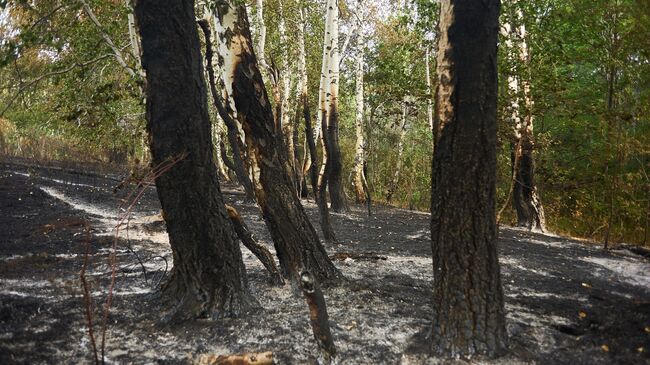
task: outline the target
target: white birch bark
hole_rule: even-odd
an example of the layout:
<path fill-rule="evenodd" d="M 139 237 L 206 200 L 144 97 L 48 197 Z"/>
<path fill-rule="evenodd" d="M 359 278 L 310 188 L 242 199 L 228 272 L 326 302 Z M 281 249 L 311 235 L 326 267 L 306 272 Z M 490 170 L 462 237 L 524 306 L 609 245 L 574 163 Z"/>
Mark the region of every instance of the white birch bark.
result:
<path fill-rule="evenodd" d="M 263 13 L 263 0 L 256 0 L 257 9 L 256 14 L 256 27 L 258 31 L 258 40 L 256 50 L 256 55 L 259 63 L 262 69 L 266 69 L 267 65 L 265 55 L 266 30 Z"/>
<path fill-rule="evenodd" d="M 294 127 L 291 121 L 289 110 L 290 81 L 289 74 L 289 55 L 284 12 L 283 1 L 279 0 L 279 6 L 280 18 L 278 28 L 282 52 L 282 68 L 280 77 L 281 85 L 281 120 L 280 118 L 283 133 L 288 152 L 289 161 L 291 168 L 295 170 L 293 132 Z"/>
<path fill-rule="evenodd" d="M 425 54 L 426 79 L 428 97 L 427 98 L 427 116 L 428 122 L 430 126 L 431 131 L 433 132 L 434 125 L 433 118 L 433 108 L 432 85 L 430 73 L 430 51 L 429 47 L 426 47 Z"/>
<path fill-rule="evenodd" d="M 331 54 L 333 42 L 338 45 L 338 29 L 336 29 L 336 38 L 333 33 L 334 24 L 338 25 L 337 21 L 338 15 L 338 5 L 337 0 L 327 0 L 326 7 L 325 34 L 324 33 L 323 54 L 321 72 L 321 77 L 319 87 L 319 98 L 318 100 L 319 110 L 314 128 L 314 140 L 318 141 L 323 128 L 323 123 L 327 123 L 327 120 L 329 112 L 331 91 Z M 322 163 L 319 175 L 318 184 L 321 185 L 321 181 L 324 173 L 327 159 L 327 153 L 324 144 L 324 140 L 320 138 L 321 145 L 323 146 L 322 151 Z"/>
<path fill-rule="evenodd" d="M 89 5 L 86 0 L 80 0 L 83 9 L 86 14 L 92 22 L 98 29 L 101 35 L 105 42 L 111 49 L 116 60 L 125 70 L 130 76 L 135 77 L 137 72 L 131 67 L 127 63 L 121 51 L 115 44 L 109 35 L 105 32 L 103 27 L 94 13 L 92 9 Z"/>
<path fill-rule="evenodd" d="M 299 77 L 297 90 L 299 95 L 297 99 L 299 102 L 308 95 L 308 77 L 306 63 L 305 34 L 306 21 L 305 14 L 305 10 L 301 5 L 299 13 L 300 17 L 300 22 L 297 35 L 298 47 L 298 69 Z M 311 160 L 309 157 L 309 149 L 307 141 L 305 141 L 304 148 L 302 172 L 302 176 L 306 176 L 307 171 L 309 171 L 311 164 Z"/>
<path fill-rule="evenodd" d="M 364 174 L 365 148 L 364 129 L 363 127 L 364 117 L 364 41 L 363 32 L 360 30 L 357 40 L 356 75 L 355 99 L 356 103 L 355 131 L 356 137 L 355 150 L 354 179 L 353 183 L 355 191 L 357 202 L 363 202 L 365 198 L 364 182 L 365 178 Z M 360 29 L 363 25 L 364 18 L 363 11 L 359 6 L 358 13 Z"/>
<path fill-rule="evenodd" d="M 223 93 L 226 103 L 225 107 L 232 116 L 237 126 L 238 134 L 242 146 L 247 146 L 245 133 L 242 125 L 237 116 L 237 111 L 233 95 L 233 86 L 235 71 L 244 50 L 252 49 L 252 46 L 238 28 L 238 12 L 240 8 L 232 8 L 219 18 L 215 13 L 215 22 L 217 51 L 220 61 L 221 78 L 223 83 Z M 253 185 L 254 189 L 258 190 L 262 188 L 259 181 L 259 162 L 255 160 L 255 156 L 249 155 L 250 161 L 250 179 Z"/>

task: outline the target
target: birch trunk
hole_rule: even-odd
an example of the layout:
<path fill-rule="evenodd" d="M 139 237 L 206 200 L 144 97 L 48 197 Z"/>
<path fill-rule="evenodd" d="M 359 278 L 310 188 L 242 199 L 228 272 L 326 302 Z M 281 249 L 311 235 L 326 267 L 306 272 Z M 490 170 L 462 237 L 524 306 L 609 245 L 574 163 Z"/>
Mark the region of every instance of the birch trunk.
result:
<path fill-rule="evenodd" d="M 328 96 L 329 74 L 329 64 L 330 60 L 329 53 L 331 49 L 331 42 L 332 36 L 331 31 L 333 20 L 333 15 L 335 8 L 331 3 L 336 1 L 327 0 L 326 5 L 325 28 L 324 35 L 322 59 L 319 85 L 318 104 L 319 111 L 317 114 L 316 123 L 314 126 L 314 141 L 320 141 L 322 148 L 322 161 L 317 184 L 321 185 L 327 159 L 327 151 L 324 140 L 325 136 L 321 135 L 322 126 L 327 117 L 327 112 L 329 104 Z"/>
<path fill-rule="evenodd" d="M 400 176 L 402 167 L 402 159 L 404 147 L 404 140 L 406 133 L 406 123 L 407 119 L 408 105 L 405 97 L 402 103 L 402 113 L 400 126 L 399 131 L 399 136 L 397 150 L 397 161 L 395 169 L 392 180 L 386 196 L 387 203 L 391 203 L 394 194 L 398 186 L 400 180 Z"/>
<path fill-rule="evenodd" d="M 289 73 L 289 55 L 284 12 L 283 1 L 279 0 L 279 6 L 280 18 L 278 28 L 282 52 L 282 69 L 280 73 L 281 91 L 280 117 L 285 144 L 288 150 L 289 162 L 291 168 L 293 172 L 294 184 L 297 191 L 299 187 L 298 175 L 296 167 L 295 148 L 293 137 L 293 131 L 294 127 L 290 116 L 289 109 L 290 82 Z"/>
<path fill-rule="evenodd" d="M 430 74 L 430 51 L 429 47 L 426 47 L 425 54 L 426 79 L 427 89 L 427 119 L 432 133 L 434 128 L 433 113 L 433 109 L 432 84 Z"/>
<path fill-rule="evenodd" d="M 302 106 L 303 116 L 305 124 L 305 143 L 306 147 L 305 152 L 305 162 L 303 168 L 303 176 L 309 171 L 312 189 L 315 200 L 319 208 L 320 225 L 325 239 L 331 241 L 335 240 L 335 236 L 329 215 L 329 209 L 327 205 L 327 199 L 319 199 L 319 189 L 317 165 L 317 154 L 313 128 L 311 122 L 311 115 L 309 106 L 308 91 L 308 76 L 306 67 L 305 34 L 305 10 L 302 6 L 300 9 L 300 25 L 298 31 L 299 59 L 298 65 L 300 77 L 299 82 L 300 95 L 299 99 Z M 309 160 L 307 160 L 307 151 L 309 155 Z"/>
<path fill-rule="evenodd" d="M 226 169 L 221 152 L 221 148 L 215 147 L 215 163 L 222 179 L 229 182 L 230 180 L 229 175 Z M 222 126 L 221 128 L 222 123 L 221 119 L 218 115 L 215 117 L 215 121 L 212 125 L 212 140 L 214 146 L 221 146 L 222 142 L 222 134 L 221 136 Z"/>
<path fill-rule="evenodd" d="M 283 274 L 294 281 L 298 280 L 301 271 L 308 270 L 320 281 L 334 281 L 339 279 L 341 275 L 329 258 L 306 214 L 294 189 L 286 150 L 281 144 L 282 131 L 275 123 L 271 107 L 252 46 L 248 20 L 245 7 L 233 1 L 219 1 L 216 8 L 218 16 L 219 54 L 224 63 L 222 69 L 226 92 L 230 97 L 238 112 L 238 122 L 245 132 L 245 137 L 254 169 L 254 187 L 256 197 L 273 240 Z"/>
<path fill-rule="evenodd" d="M 362 28 L 364 20 L 364 16 L 363 9 L 359 6 L 357 15 L 360 29 L 357 40 L 356 75 L 355 99 L 356 103 L 355 134 L 356 134 L 355 153 L 355 161 L 353 169 L 354 175 L 353 180 L 353 184 L 357 203 L 365 203 L 367 192 L 365 188 L 366 184 L 364 171 L 365 159 L 364 118 L 364 40 Z"/>
<path fill-rule="evenodd" d="M 236 115 L 236 111 L 232 105 L 228 108 L 224 106 L 216 87 L 216 79 L 213 64 L 213 60 L 218 57 L 214 56 L 212 45 L 213 34 L 216 39 L 216 32 L 211 30 L 209 26 L 209 19 L 215 20 L 215 16 L 207 16 L 207 18 L 198 22 L 204 34 L 206 49 L 205 55 L 206 61 L 206 68 L 208 76 L 209 86 L 211 92 L 214 105 L 217 110 L 219 115 L 226 125 L 227 129 L 227 133 L 233 156 L 233 167 L 238 180 L 244 189 L 248 200 L 254 201 L 255 197 L 252 181 L 249 172 L 251 167 L 248 161 L 245 142 L 242 137 L 244 132 L 238 126 L 232 115 Z"/>
<path fill-rule="evenodd" d="M 530 82 L 528 73 L 530 56 L 526 40 L 526 31 L 521 9 L 515 9 L 515 21 L 519 24 L 514 31 L 510 23 L 506 23 L 500 28 L 508 51 L 516 49 L 519 67 L 515 67 L 509 73 L 507 81 L 511 101 L 509 105 L 509 118 L 514 134 L 511 153 L 512 173 L 512 180 L 511 187 L 507 200 L 512 194 L 512 203 L 517 215 L 517 226 L 544 231 L 545 227 L 545 215 L 534 177 L 533 107 L 534 105 L 530 89 Z M 514 46 L 513 37 L 518 41 L 518 45 Z M 518 6 L 518 1 L 513 1 L 514 7 Z M 523 98 L 523 108 L 520 102 Z M 503 209 L 499 213 L 499 217 Z"/>
<path fill-rule="evenodd" d="M 260 65 L 263 69 L 267 69 L 268 67 L 265 56 L 266 29 L 265 24 L 263 13 L 263 0 L 256 0 L 256 6 L 257 4 L 256 13 L 256 24 L 258 32 L 258 40 L 256 52 L 257 58 Z"/>
<path fill-rule="evenodd" d="M 330 166 L 328 179 L 328 183 L 331 206 L 332 210 L 338 212 L 349 210 L 343 184 L 342 164 L 342 160 L 339 141 L 339 105 L 338 101 L 339 87 L 339 48 L 338 44 L 339 32 L 339 15 L 338 0 L 328 0 L 328 11 L 331 15 L 330 30 L 331 35 L 328 66 L 329 90 L 328 95 L 329 99 L 329 103 L 327 107 L 327 133 L 325 146 L 327 151 L 327 162 Z"/>

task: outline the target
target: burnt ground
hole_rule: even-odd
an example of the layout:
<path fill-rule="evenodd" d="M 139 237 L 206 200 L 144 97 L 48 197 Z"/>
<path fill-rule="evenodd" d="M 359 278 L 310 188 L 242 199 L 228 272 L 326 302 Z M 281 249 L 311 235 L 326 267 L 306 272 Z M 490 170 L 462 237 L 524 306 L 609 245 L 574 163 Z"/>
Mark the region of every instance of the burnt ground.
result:
<path fill-rule="evenodd" d="M 113 193 L 121 174 L 76 173 L 63 169 L 49 169 L 6 162 L 0 165 L 0 364 L 93 363 L 80 275 L 87 247 L 91 253 L 86 275 L 93 301 L 95 338 L 101 343 L 102 310 L 111 278 L 111 267 L 108 262 L 115 236 L 113 229 L 121 213 L 120 208 L 131 187 Z M 625 250 L 604 251 L 598 247 L 562 237 L 500 227 L 500 257 L 505 294 L 510 345 L 509 355 L 490 361 L 477 359 L 460 362 L 479 363 L 600 364 L 650 364 L 650 260 Z M 116 247 L 116 280 L 107 323 L 105 353 L 107 363 L 192 363 L 204 355 L 273 351 L 276 364 L 314 363 L 319 353 L 310 332 L 308 313 L 303 297 L 294 294 L 289 285 L 274 288 L 261 264 L 242 246 L 250 287 L 262 308 L 244 317 L 190 322 L 172 327 L 159 323 L 160 304 L 157 290 L 172 262 L 166 235 L 153 216 L 160 210 L 154 188 L 148 188 L 133 210 L 128 230 L 122 229 Z M 324 289 L 340 364 L 420 364 L 441 362 L 407 352 L 410 345 L 421 341 L 431 317 L 431 268 L 428 214 L 375 206 L 374 216 L 368 217 L 360 206 L 348 214 L 332 214 L 339 244 L 324 244 L 348 280 L 336 287 Z M 260 242 L 272 250 L 272 244 L 255 205 L 243 201 L 243 194 L 233 186 L 225 184 L 222 188 L 226 200 L 238 209 Z M 312 200 L 303 202 L 314 223 L 318 212 Z"/>

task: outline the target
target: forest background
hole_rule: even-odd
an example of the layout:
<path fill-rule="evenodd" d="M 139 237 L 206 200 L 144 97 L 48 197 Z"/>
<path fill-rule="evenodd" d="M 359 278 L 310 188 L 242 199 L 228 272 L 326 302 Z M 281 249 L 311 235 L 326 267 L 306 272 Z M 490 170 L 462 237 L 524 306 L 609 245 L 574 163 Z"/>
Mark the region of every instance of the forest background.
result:
<path fill-rule="evenodd" d="M 501 223 L 517 224 L 516 210 L 512 208 L 514 152 L 519 144 L 522 121 L 530 129 L 536 188 L 544 208 L 548 231 L 584 238 L 649 245 L 648 232 L 650 210 L 650 2 L 646 0 L 537 0 L 533 1 L 502 1 L 501 24 L 513 28 L 502 34 L 499 46 L 498 165 L 497 196 Z M 55 160 L 143 165 L 149 160 L 146 140 L 142 74 L 129 0 L 36 0 L 0 1 L 0 154 L 44 161 Z M 362 1 L 340 1 L 340 140 L 345 190 L 350 201 L 356 196 L 353 176 L 359 129 L 356 124 L 359 79 L 363 81 L 362 137 L 368 189 L 373 201 L 411 209 L 428 210 L 430 202 L 431 157 L 433 145 L 431 111 L 435 88 L 437 5 L 434 0 L 408 0 L 394 3 L 384 0 Z M 304 0 L 263 1 L 266 58 L 288 81 L 286 97 L 290 117 L 299 132 L 296 148 L 304 159 L 304 126 L 299 115 L 299 55 L 298 28 L 304 23 L 306 64 L 312 119 L 316 119 L 325 23 L 325 2 Z M 226 128 L 213 109 L 213 140 L 226 146 L 218 160 L 223 179 L 237 179 L 222 162 L 232 153 L 226 139 Z M 256 44 L 260 38 L 259 2 L 247 2 Z"/>

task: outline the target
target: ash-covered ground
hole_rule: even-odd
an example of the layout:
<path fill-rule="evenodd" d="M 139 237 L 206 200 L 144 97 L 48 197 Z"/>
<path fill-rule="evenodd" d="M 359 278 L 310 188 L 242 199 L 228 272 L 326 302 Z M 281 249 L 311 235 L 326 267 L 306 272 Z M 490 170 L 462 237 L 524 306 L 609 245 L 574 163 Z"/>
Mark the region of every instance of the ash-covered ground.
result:
<path fill-rule="evenodd" d="M 90 251 L 86 274 L 93 302 L 95 337 L 100 348 L 103 310 L 111 277 L 110 255 L 115 235 L 114 227 L 125 214 L 123 208 L 132 186 L 113 192 L 123 175 L 51 169 L 6 162 L 0 165 L 0 364 L 94 363 L 80 276 L 87 247 Z M 530 364 L 650 364 L 650 260 L 625 250 L 602 251 L 599 247 L 556 236 L 500 227 L 500 261 L 505 292 L 510 344 L 509 354 L 496 360 L 464 360 L 460 363 Z M 206 354 L 226 355 L 240 353 L 272 351 L 277 364 L 314 364 L 319 354 L 311 333 L 307 306 L 302 296 L 294 294 L 290 286 L 274 287 L 259 261 L 242 246 L 250 287 L 262 308 L 243 317 L 195 321 L 172 327 L 159 323 L 160 307 L 158 289 L 173 261 L 165 232 L 156 217 L 159 207 L 154 187 L 149 187 L 134 207 L 127 227 L 121 229 L 117 243 L 117 273 L 105 338 L 106 363 L 164 364 L 193 363 Z M 375 206 L 372 217 L 361 207 L 354 207 L 351 213 L 331 215 L 340 243 L 324 244 L 347 279 L 344 283 L 324 290 L 340 364 L 410 364 L 443 363 L 439 360 L 408 352 L 414 343 L 421 342 L 430 322 L 432 270 L 428 214 Z M 238 209 L 260 243 L 274 250 L 256 205 L 244 202 L 242 192 L 226 183 L 221 187 L 227 201 Z M 316 207 L 310 199 L 302 201 L 314 223 L 318 222 Z"/>

